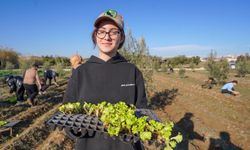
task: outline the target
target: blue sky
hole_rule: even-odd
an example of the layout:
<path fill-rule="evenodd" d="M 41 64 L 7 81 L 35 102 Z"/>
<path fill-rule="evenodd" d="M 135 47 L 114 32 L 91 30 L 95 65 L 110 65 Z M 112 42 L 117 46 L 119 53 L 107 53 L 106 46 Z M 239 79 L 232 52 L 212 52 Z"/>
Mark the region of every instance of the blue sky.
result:
<path fill-rule="evenodd" d="M 0 46 L 12 48 L 24 55 L 47 55 L 70 56 L 78 52 L 84 57 L 88 57 L 93 54 L 97 56 L 97 50 L 93 48 L 91 40 L 91 33 L 93 29 L 93 24 L 96 18 L 101 12 L 111 8 L 116 10 L 123 15 L 125 22 L 125 30 L 131 29 L 136 38 L 144 37 L 150 50 L 150 54 L 165 57 L 170 57 L 180 55 L 193 56 L 197 55 L 202 56 L 207 56 L 211 49 L 214 49 L 218 55 L 237 54 L 243 54 L 250 51 L 250 0 L 209 0 L 205 1 L 197 0 L 163 0 L 159 1 L 153 0 L 138 0 L 134 1 L 124 0 L 94 0 L 90 1 L 64 0 L 0 0 Z"/>

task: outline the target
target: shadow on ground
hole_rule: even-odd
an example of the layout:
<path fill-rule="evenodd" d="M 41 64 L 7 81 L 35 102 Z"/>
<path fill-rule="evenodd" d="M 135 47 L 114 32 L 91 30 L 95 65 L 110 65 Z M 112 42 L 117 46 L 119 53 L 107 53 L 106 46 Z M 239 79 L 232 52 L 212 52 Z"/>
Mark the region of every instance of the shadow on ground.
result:
<path fill-rule="evenodd" d="M 164 110 L 164 109 L 166 105 L 170 105 L 178 93 L 178 89 L 172 88 L 174 89 L 168 90 L 170 89 L 166 89 L 160 92 L 156 92 L 150 100 L 149 108 L 150 106 L 150 108 L 155 110 L 156 109 Z"/>
<path fill-rule="evenodd" d="M 230 134 L 227 132 L 223 131 L 221 132 L 220 133 L 220 138 L 210 138 L 209 140 L 210 144 L 208 150 L 243 150 L 243 149 L 233 144 L 230 139 Z"/>
<path fill-rule="evenodd" d="M 190 119 L 193 117 L 193 113 L 189 112 L 187 112 L 177 123 L 176 121 L 173 131 L 173 133 L 176 134 L 179 132 L 181 133 L 183 137 L 183 141 L 179 144 L 177 145 L 176 150 L 188 150 L 189 148 L 189 143 L 196 149 L 201 149 L 196 145 L 192 144 L 192 142 L 190 141 L 197 139 L 195 140 L 199 140 L 205 142 L 205 137 L 194 131 L 194 124 L 192 120 Z"/>

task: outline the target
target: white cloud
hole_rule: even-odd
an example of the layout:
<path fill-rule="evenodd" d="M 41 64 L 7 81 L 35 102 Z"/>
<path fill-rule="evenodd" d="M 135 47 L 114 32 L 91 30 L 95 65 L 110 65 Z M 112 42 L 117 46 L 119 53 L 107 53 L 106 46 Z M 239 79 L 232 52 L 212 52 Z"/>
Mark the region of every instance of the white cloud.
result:
<path fill-rule="evenodd" d="M 186 50 L 188 51 L 193 50 L 191 51 L 195 50 L 196 51 L 203 50 L 201 51 L 205 50 L 205 51 L 213 49 L 214 48 L 206 46 L 191 44 L 187 44 L 189 45 L 174 45 L 161 47 L 157 47 L 151 48 L 151 50 L 166 51 L 186 51 Z"/>

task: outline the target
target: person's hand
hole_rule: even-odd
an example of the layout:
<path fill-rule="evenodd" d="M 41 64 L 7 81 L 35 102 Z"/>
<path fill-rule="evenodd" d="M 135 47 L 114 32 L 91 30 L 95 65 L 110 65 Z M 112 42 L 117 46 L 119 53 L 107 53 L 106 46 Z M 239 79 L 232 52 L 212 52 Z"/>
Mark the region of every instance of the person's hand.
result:
<path fill-rule="evenodd" d="M 235 94 L 233 95 L 240 95 L 240 93 L 236 91 L 232 92 Z"/>

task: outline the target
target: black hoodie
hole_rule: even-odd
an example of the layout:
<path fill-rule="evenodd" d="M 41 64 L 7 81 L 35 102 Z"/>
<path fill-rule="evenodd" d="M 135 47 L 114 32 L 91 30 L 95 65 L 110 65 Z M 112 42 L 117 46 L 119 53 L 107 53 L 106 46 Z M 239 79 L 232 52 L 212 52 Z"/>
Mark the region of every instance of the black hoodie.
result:
<path fill-rule="evenodd" d="M 83 103 L 83 101 L 94 103 L 98 103 L 104 101 L 115 103 L 122 101 L 128 104 L 134 104 L 138 108 L 145 108 L 147 103 L 146 97 L 143 77 L 141 72 L 137 68 L 134 64 L 128 63 L 124 57 L 123 57 L 118 53 L 106 62 L 101 59 L 97 57 L 93 56 L 84 64 L 77 68 L 73 73 L 71 78 L 68 83 L 66 91 L 64 97 L 64 103 L 71 102 L 79 102 Z M 142 149 L 139 143 L 133 145 L 124 143 L 118 140 L 105 139 L 101 136 L 95 136 L 91 137 L 87 136 L 85 138 L 77 139 L 76 144 L 76 149 L 89 150 L 123 150 L 138 149 Z"/>
<path fill-rule="evenodd" d="M 11 93 L 15 92 L 16 94 L 17 101 L 23 101 L 24 99 L 24 94 L 25 90 L 23 84 L 23 77 L 19 76 L 15 76 L 9 75 L 11 76 L 7 76 L 6 75 L 5 80 L 7 83 L 10 89 L 9 93 L 10 92 Z"/>

